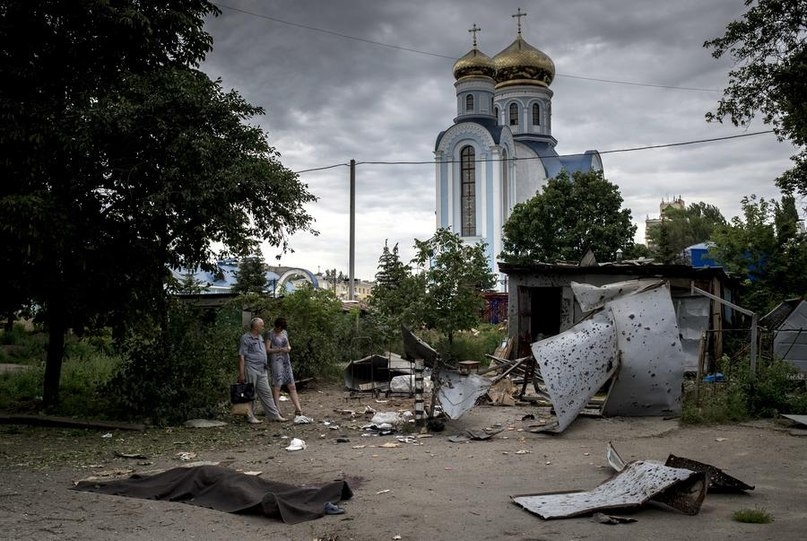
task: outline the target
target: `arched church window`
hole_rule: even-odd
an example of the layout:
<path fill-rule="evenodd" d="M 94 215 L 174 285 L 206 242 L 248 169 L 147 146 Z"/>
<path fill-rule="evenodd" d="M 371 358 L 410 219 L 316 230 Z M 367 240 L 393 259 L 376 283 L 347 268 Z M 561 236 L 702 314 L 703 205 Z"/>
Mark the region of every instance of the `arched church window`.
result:
<path fill-rule="evenodd" d="M 460 150 L 461 188 L 460 215 L 461 236 L 467 237 L 476 235 L 475 189 L 475 152 L 473 147 L 469 146 L 465 146 Z"/>
<path fill-rule="evenodd" d="M 514 126 L 518 125 L 518 105 L 514 103 L 509 105 L 509 125 Z"/>
<path fill-rule="evenodd" d="M 500 112 L 498 107 L 495 107 L 494 109 L 494 113 L 496 118 L 497 124 L 499 121 L 499 114 Z"/>
<path fill-rule="evenodd" d="M 509 217 L 509 201 L 510 197 L 509 192 L 509 167 L 508 154 L 506 149 L 502 151 L 501 164 L 502 169 L 501 176 L 502 181 L 501 192 L 501 205 L 502 223 L 506 222 Z"/>
<path fill-rule="evenodd" d="M 466 102 L 465 106 L 466 112 L 473 111 L 474 109 L 474 98 L 472 94 L 467 94 L 466 97 Z"/>
<path fill-rule="evenodd" d="M 535 127 L 540 125 L 540 108 L 539 104 L 536 103 L 532 105 L 532 123 Z"/>

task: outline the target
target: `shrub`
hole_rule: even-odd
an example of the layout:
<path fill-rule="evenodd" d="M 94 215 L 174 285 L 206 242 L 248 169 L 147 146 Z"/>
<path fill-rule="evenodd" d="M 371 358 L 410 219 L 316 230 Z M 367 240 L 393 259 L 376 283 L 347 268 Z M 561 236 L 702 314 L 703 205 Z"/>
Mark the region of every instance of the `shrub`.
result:
<path fill-rule="evenodd" d="M 732 517 L 734 521 L 745 523 L 767 524 L 773 522 L 773 517 L 766 509 L 757 507 L 753 509 L 749 508 L 740 509 L 733 513 Z"/>
<path fill-rule="evenodd" d="M 780 413 L 807 414 L 807 393 L 804 380 L 800 378 L 797 370 L 789 362 L 778 360 L 759 363 L 754 378 L 746 364 L 730 363 L 724 358 L 726 369 L 726 381 L 721 383 L 702 383 L 700 387 L 700 398 L 696 401 L 694 384 L 685 391 L 682 412 L 682 423 L 714 423 L 742 421 L 751 418 L 766 418 L 775 417 Z"/>

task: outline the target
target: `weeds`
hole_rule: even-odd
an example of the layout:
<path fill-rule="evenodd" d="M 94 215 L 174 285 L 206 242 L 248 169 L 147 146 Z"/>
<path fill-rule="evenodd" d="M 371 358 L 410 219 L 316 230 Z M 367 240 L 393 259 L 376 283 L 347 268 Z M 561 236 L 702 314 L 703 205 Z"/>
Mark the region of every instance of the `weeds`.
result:
<path fill-rule="evenodd" d="M 782 413 L 807 414 L 807 387 L 796 369 L 788 362 L 777 360 L 761 363 L 757 368 L 756 374 L 752 377 L 747 366 L 738 364 L 732 365 L 723 359 L 728 368 L 725 381 L 718 383 L 702 383 L 698 390 L 696 384 L 689 385 L 685 390 L 682 412 L 682 422 L 689 424 L 704 424 L 742 421 L 754 418 L 768 418 L 775 417 Z"/>
<path fill-rule="evenodd" d="M 733 520 L 743 523 L 765 524 L 773 522 L 773 516 L 764 508 L 755 507 L 754 509 L 746 508 L 735 511 L 732 516 Z"/>

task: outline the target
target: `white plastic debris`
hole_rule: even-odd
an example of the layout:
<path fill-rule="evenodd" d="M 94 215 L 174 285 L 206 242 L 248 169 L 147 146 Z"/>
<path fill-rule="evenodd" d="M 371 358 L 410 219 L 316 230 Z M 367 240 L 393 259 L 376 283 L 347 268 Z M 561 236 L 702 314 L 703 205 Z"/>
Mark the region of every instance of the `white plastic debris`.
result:
<path fill-rule="evenodd" d="M 296 415 L 293 421 L 294 424 L 309 424 L 314 422 L 314 419 L 311 418 L 303 415 Z"/>
<path fill-rule="evenodd" d="M 304 440 L 296 438 L 293 438 L 290 442 L 289 446 L 284 449 L 290 451 L 297 451 L 306 449 L 307 446 Z"/>
<path fill-rule="evenodd" d="M 389 428 L 393 425 L 399 425 L 402 421 L 402 417 L 400 413 L 392 411 L 394 412 L 376 412 L 371 419 L 371 423 L 376 425 L 380 428 L 383 428 L 382 425 L 391 425 Z"/>

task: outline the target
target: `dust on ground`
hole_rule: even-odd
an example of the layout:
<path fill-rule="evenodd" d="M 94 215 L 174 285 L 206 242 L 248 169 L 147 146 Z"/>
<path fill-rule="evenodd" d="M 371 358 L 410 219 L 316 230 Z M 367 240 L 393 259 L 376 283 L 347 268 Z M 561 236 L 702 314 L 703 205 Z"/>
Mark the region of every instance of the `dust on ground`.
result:
<path fill-rule="evenodd" d="M 212 428 L 153 428 L 140 432 L 0 426 L 0 539 L 108 539 L 141 541 L 145 539 L 406 540 L 654 539 L 802 539 L 806 517 L 804 480 L 807 476 L 807 438 L 793 436 L 787 427 L 773 421 L 750 424 L 688 427 L 664 418 L 578 418 L 564 433 L 553 435 L 529 432 L 547 411 L 525 402 L 512 407 L 478 405 L 457 420 L 448 421 L 441 432 L 370 436 L 361 428 L 370 421 L 364 410 L 394 411 L 414 409 L 411 397 L 350 395 L 337 386 L 311 386 L 300 392 L 305 415 L 314 419 L 312 424 L 272 423 L 249 425 L 241 418 L 227 417 L 227 426 Z M 103 478 L 161 471 L 191 462 L 213 462 L 242 471 L 261 472 L 264 477 L 296 485 L 312 485 L 345 478 L 355 493 L 353 499 L 342 503 L 346 513 L 291 526 L 262 516 L 234 515 L 174 502 L 142 500 L 72 491 L 75 481 L 91 477 Z M 602 525 L 587 517 L 544 521 L 511 502 L 512 495 L 591 489 L 612 475 L 604 456 L 609 440 L 625 460 L 643 459 L 663 462 L 670 453 L 715 465 L 757 489 L 745 495 L 708 494 L 697 517 L 648 507 L 630 515 L 638 522 L 618 525 Z M 763 508 L 775 517 L 772 524 L 745 524 L 732 521 L 732 513 L 743 508 Z M 453 442 L 450 437 L 488 429 L 496 434 L 489 439 Z M 306 450 L 289 452 L 285 450 L 293 437 L 306 441 Z M 281 410 L 291 416 L 291 402 L 282 402 Z"/>

